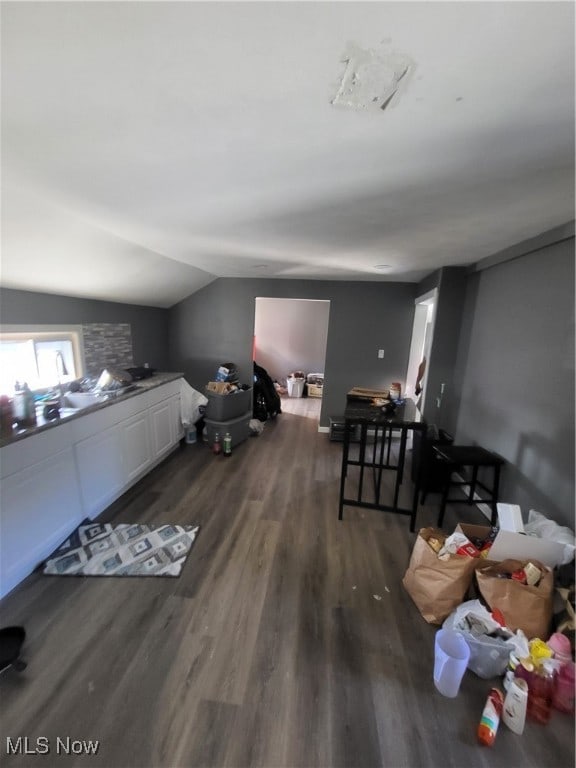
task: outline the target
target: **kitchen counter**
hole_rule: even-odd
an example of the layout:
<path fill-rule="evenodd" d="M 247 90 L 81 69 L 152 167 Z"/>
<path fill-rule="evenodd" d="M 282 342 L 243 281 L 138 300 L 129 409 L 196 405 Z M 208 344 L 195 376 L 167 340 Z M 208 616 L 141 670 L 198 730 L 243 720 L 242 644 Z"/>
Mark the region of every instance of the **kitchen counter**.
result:
<path fill-rule="evenodd" d="M 43 415 L 43 404 L 38 404 L 37 409 L 37 426 L 21 429 L 15 428 L 11 435 L 2 437 L 0 441 L 0 448 L 18 441 L 62 425 L 83 416 L 138 396 L 153 389 L 183 377 L 184 373 L 159 372 L 154 374 L 150 378 L 134 382 L 135 388 L 130 391 L 119 394 L 110 393 L 102 398 L 101 402 L 80 409 L 62 408 L 60 418 L 49 420 L 45 419 Z"/>
<path fill-rule="evenodd" d="M 0 447 L 0 597 L 7 593 L 36 568 L 83 520 L 96 518 L 112 503 L 179 447 L 184 434 L 181 417 L 182 373 L 161 373 L 140 382 L 136 388 L 84 408 L 66 411 L 62 418 L 17 432 Z"/>

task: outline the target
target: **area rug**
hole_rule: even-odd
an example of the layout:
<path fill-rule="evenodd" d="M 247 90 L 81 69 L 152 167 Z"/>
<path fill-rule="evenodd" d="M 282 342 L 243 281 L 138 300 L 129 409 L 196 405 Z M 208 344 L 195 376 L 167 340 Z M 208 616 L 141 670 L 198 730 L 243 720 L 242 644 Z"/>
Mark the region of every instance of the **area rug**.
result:
<path fill-rule="evenodd" d="M 197 535 L 200 526 L 121 524 L 90 524 L 79 526 L 69 538 L 45 561 L 44 574 L 53 575 L 111 576 L 179 576 Z"/>

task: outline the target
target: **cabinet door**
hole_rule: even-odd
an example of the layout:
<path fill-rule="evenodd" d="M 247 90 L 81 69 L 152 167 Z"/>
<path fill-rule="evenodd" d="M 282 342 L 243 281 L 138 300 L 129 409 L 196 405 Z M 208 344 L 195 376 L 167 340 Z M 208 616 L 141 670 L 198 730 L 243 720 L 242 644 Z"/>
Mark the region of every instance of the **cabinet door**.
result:
<path fill-rule="evenodd" d="M 144 472 L 152 460 L 150 448 L 148 411 L 144 411 L 122 422 L 120 426 L 121 432 L 123 454 L 124 478 L 125 483 L 130 483 Z"/>
<path fill-rule="evenodd" d="M 81 490 L 85 513 L 92 519 L 105 509 L 117 496 L 124 484 L 125 471 L 123 466 L 121 429 L 119 425 L 115 425 L 99 433 L 77 443 L 75 449 Z"/>
<path fill-rule="evenodd" d="M 177 442 L 184 437 L 185 431 L 181 419 L 180 395 L 176 395 L 170 399 L 171 409 L 171 418 L 174 430 L 174 442 Z"/>
<path fill-rule="evenodd" d="M 179 397 L 172 397 L 154 406 L 150 410 L 150 419 L 152 438 L 152 447 L 153 457 L 157 458 L 168 452 L 179 440 L 179 434 L 176 419 L 176 410 L 178 414 L 179 421 Z M 178 408 L 176 408 L 175 401 L 178 401 Z"/>
<path fill-rule="evenodd" d="M 24 578 L 62 542 L 83 519 L 82 506 L 73 450 L 69 448 L 2 479 L 0 513 L 1 517 L 0 556 L 0 579 L 1 595 L 5 594 Z"/>

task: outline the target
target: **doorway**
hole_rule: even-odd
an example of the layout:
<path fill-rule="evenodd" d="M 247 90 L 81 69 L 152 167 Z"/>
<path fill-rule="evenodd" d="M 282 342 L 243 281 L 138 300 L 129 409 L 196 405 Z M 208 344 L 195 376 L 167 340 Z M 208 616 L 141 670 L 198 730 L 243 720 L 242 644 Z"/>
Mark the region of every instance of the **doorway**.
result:
<path fill-rule="evenodd" d="M 266 369 L 271 378 L 286 388 L 286 379 L 293 372 L 300 371 L 307 375 L 313 373 L 324 375 L 326 355 L 330 304 L 330 300 L 256 297 L 255 304 L 253 359 L 261 366 Z M 321 406 L 321 398 L 318 403 L 291 403 L 294 407 L 307 405 L 306 411 L 319 421 Z"/>
<path fill-rule="evenodd" d="M 406 377 L 406 394 L 417 402 L 421 411 L 423 410 L 426 396 L 426 386 L 430 361 L 430 354 L 432 343 L 437 297 L 437 288 L 415 299 L 415 310 L 413 328 L 408 367 Z M 423 375 L 419 383 L 421 390 L 419 394 L 415 391 L 419 374 L 419 369 L 423 361 L 425 362 Z"/>

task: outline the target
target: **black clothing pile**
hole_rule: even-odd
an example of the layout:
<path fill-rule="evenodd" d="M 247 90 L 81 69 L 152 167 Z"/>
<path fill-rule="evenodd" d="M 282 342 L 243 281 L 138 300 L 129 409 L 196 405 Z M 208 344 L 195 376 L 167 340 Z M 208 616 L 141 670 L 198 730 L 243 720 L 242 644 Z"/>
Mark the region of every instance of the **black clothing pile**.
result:
<path fill-rule="evenodd" d="M 277 392 L 273 381 L 266 370 L 255 362 L 253 363 L 254 371 L 253 412 L 253 417 L 258 420 L 263 422 L 270 418 L 274 418 L 281 413 L 281 402 L 280 397 Z"/>

